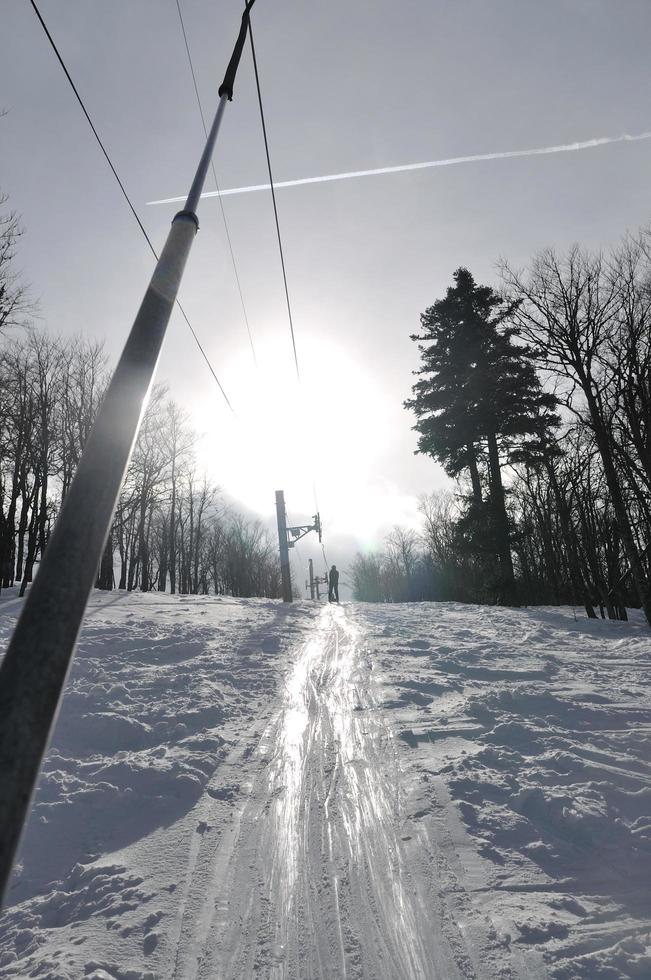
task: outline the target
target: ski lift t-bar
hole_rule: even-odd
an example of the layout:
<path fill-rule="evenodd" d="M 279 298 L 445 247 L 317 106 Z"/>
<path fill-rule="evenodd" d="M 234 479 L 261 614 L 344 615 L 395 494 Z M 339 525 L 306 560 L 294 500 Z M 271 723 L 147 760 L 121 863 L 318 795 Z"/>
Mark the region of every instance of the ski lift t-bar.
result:
<path fill-rule="evenodd" d="M 0 670 L 0 905 L 4 902 L 13 865 L 74 652 L 75 645 L 156 368 L 160 350 L 198 224 L 196 212 L 227 101 L 232 101 L 235 78 L 247 32 L 250 12 L 255 0 L 247 0 L 236 44 L 219 91 L 219 105 L 184 207 L 174 218 L 164 246 L 88 440 L 84 452 L 25 603 Z"/>

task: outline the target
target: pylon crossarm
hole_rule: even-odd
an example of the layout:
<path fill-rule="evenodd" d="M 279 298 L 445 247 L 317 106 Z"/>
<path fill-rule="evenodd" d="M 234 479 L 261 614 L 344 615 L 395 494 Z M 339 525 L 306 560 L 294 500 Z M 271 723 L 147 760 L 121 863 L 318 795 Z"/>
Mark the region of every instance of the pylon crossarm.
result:
<path fill-rule="evenodd" d="M 287 530 L 288 546 L 291 547 L 303 538 L 309 533 L 313 531 L 318 531 L 317 525 L 300 525 L 302 526 L 288 527 Z"/>

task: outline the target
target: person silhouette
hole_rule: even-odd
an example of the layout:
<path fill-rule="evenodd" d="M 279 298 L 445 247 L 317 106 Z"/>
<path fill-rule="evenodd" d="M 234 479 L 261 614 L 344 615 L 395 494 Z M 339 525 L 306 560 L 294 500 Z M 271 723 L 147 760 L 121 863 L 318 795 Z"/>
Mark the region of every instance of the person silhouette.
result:
<path fill-rule="evenodd" d="M 329 589 L 328 598 L 329 602 L 335 602 L 339 603 L 338 583 L 339 579 L 339 573 L 335 565 L 333 564 L 330 570 L 328 579 Z"/>

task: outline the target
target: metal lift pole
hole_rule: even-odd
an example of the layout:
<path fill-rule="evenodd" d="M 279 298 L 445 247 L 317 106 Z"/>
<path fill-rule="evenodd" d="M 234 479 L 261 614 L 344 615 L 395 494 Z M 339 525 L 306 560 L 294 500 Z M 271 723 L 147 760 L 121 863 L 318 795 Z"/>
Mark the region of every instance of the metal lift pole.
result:
<path fill-rule="evenodd" d="M 88 598 L 93 586 L 118 497 L 150 389 L 168 323 L 198 224 L 196 210 L 227 102 L 232 99 L 234 82 L 248 26 L 249 12 L 255 0 L 248 0 L 235 47 L 219 92 L 219 105 L 183 210 L 175 216 L 165 244 L 85 448 L 78 469 L 24 605 L 0 671 L 0 900 L 4 900 L 14 861 L 61 698 Z"/>
<path fill-rule="evenodd" d="M 284 602 L 292 602 L 292 594 L 291 577 L 287 533 L 286 513 L 284 495 L 284 491 L 280 490 L 275 492 L 280 558 L 282 582 L 282 597 Z"/>

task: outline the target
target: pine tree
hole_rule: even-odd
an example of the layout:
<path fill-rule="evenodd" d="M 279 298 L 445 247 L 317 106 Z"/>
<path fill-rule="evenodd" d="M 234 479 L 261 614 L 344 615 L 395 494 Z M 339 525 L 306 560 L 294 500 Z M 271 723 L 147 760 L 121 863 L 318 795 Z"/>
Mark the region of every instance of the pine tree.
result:
<path fill-rule="evenodd" d="M 410 336 L 418 345 L 423 365 L 414 373 L 420 378 L 412 388 L 413 397 L 404 403 L 418 417 L 414 428 L 419 434 L 417 451 L 439 460 L 451 477 L 468 470 L 473 494 L 465 524 L 474 517 L 486 521 L 500 565 L 498 599 L 515 604 L 516 594 L 502 466 L 512 462 L 513 455 L 539 443 L 546 428 L 557 424 L 555 396 L 542 391 L 528 347 L 513 342 L 519 331 L 509 322 L 518 304 L 504 303 L 491 287 L 476 284 L 469 270 L 460 267 L 454 274 L 455 285 L 448 289 L 445 298 L 437 301 L 421 315 L 422 334 Z M 488 476 L 488 491 L 485 497 L 482 485 L 483 470 Z"/>

